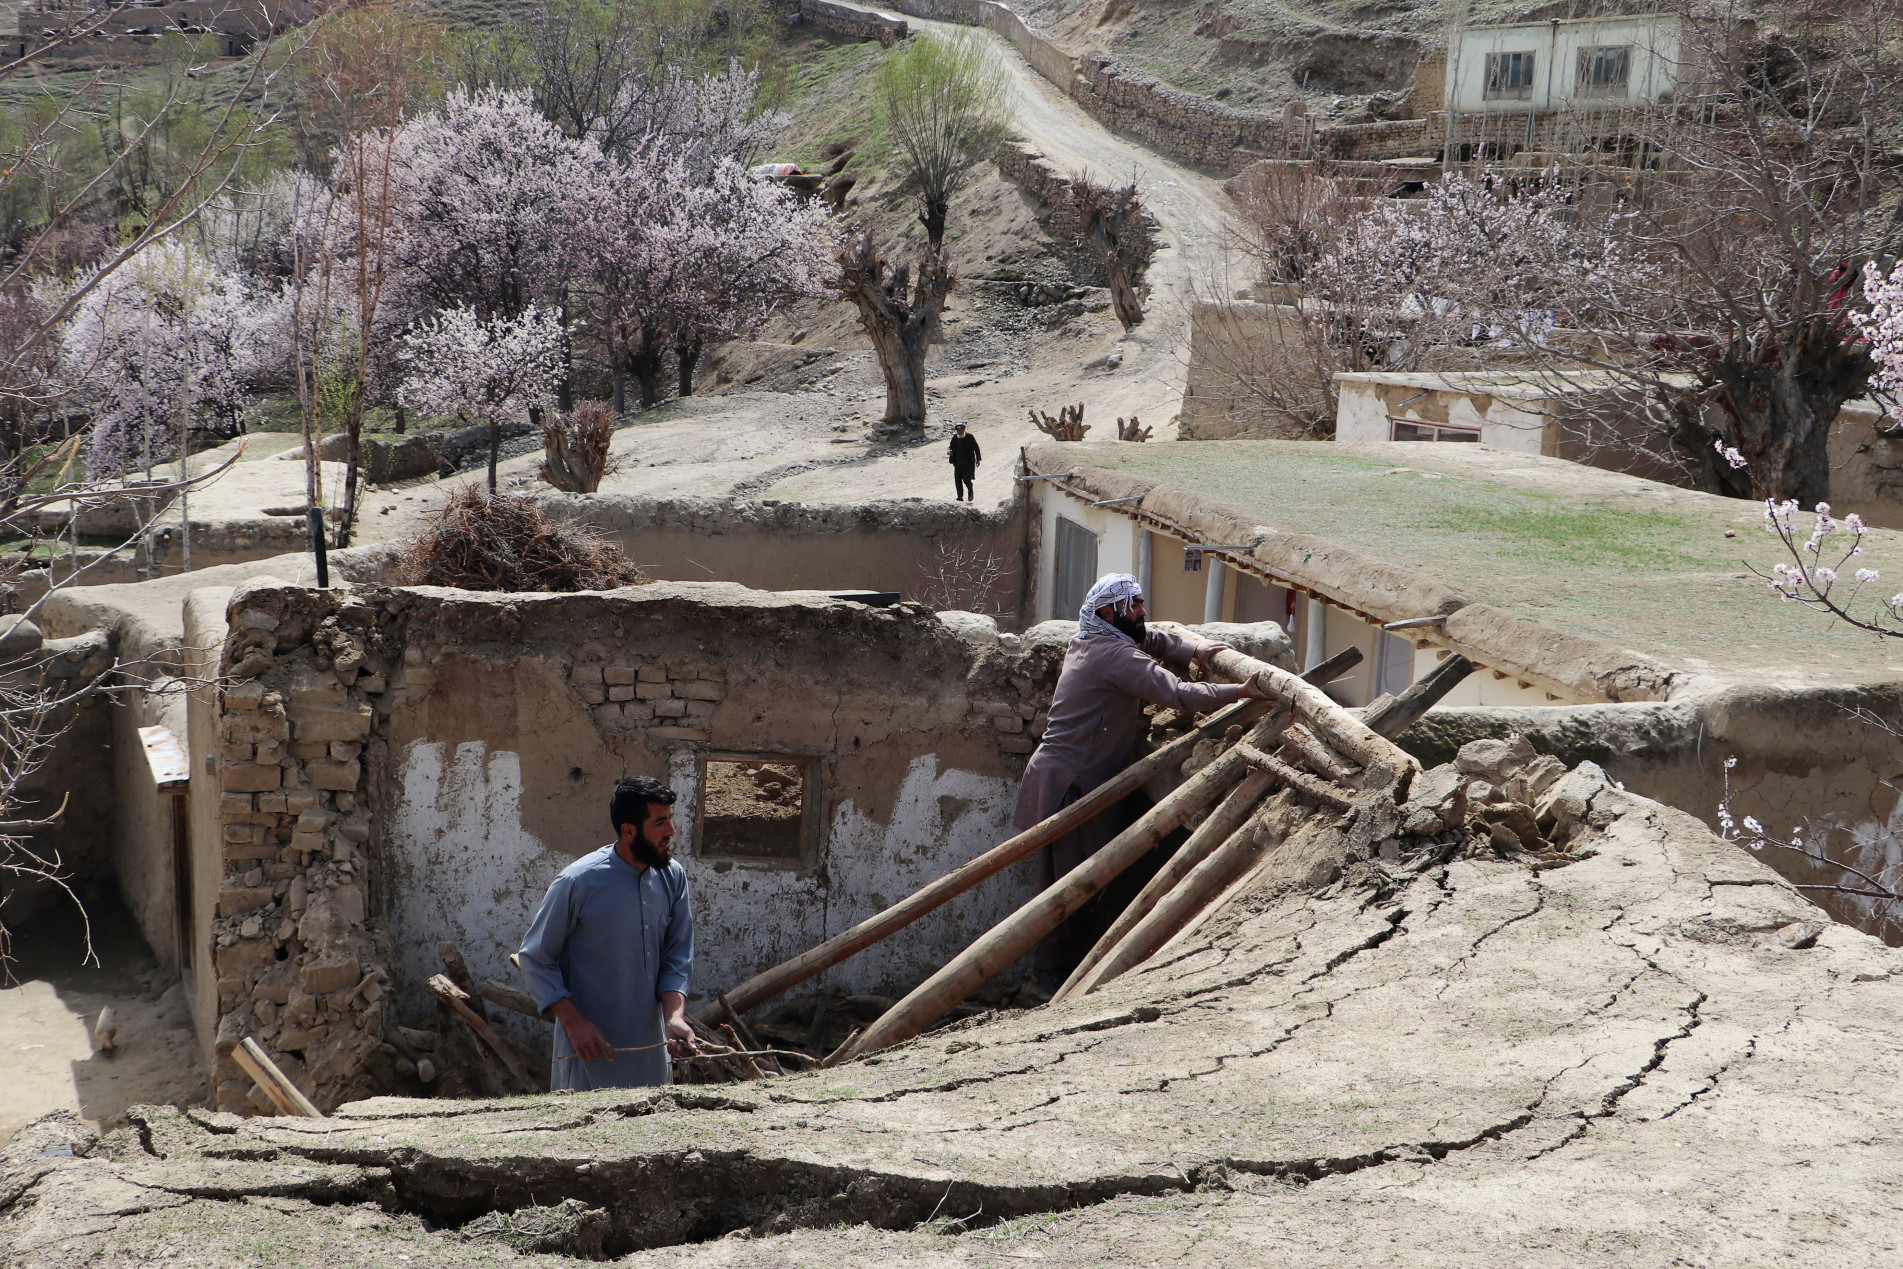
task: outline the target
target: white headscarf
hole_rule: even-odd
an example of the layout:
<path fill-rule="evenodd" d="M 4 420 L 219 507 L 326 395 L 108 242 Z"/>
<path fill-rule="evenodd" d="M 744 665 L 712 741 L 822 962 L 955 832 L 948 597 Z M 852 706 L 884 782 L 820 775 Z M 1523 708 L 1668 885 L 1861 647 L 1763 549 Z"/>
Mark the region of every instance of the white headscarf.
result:
<path fill-rule="evenodd" d="M 1078 617 L 1081 634 L 1110 635 L 1128 642 L 1135 643 L 1128 635 L 1098 615 L 1097 609 L 1110 605 L 1117 616 L 1128 616 L 1131 602 L 1142 597 L 1141 586 L 1133 575 L 1122 573 L 1111 573 L 1103 576 L 1092 586 L 1083 601 Z"/>

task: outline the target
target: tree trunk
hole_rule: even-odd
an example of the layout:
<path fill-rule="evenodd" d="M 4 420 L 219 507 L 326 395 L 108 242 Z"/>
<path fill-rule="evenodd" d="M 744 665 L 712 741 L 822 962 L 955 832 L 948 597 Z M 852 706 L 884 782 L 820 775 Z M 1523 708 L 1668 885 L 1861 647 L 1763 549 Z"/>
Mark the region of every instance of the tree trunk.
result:
<path fill-rule="evenodd" d="M 948 213 L 948 203 L 944 200 L 927 199 L 922 199 L 922 209 L 918 218 L 926 230 L 930 249 L 936 253 L 942 249 L 946 228 Z"/>
<path fill-rule="evenodd" d="M 908 339 L 905 326 L 894 328 L 869 328 L 868 332 L 879 360 L 886 384 L 885 424 L 923 429 L 926 415 L 924 359 L 926 342 L 917 338 Z"/>
<path fill-rule="evenodd" d="M 931 249 L 920 254 L 915 281 L 910 264 L 893 265 L 880 253 L 869 232 L 842 246 L 835 257 L 841 269 L 837 285 L 843 295 L 853 300 L 880 362 L 887 389 L 886 426 L 922 429 L 926 416 L 924 360 L 946 299 L 956 282 L 954 269 Z"/>
<path fill-rule="evenodd" d="M 629 352 L 626 359 L 628 372 L 634 376 L 640 391 L 640 402 L 643 409 L 651 408 L 658 403 L 660 395 L 660 378 L 665 368 L 663 354 L 644 343 Z"/>
<path fill-rule="evenodd" d="M 678 370 L 678 395 L 684 399 L 692 394 L 694 373 L 704 342 L 697 337 L 677 345 L 676 350 Z"/>
<path fill-rule="evenodd" d="M 394 410 L 395 425 L 394 430 L 396 434 L 403 435 L 406 431 L 406 418 L 404 406 L 400 402 L 395 405 Z"/>
<path fill-rule="evenodd" d="M 499 458 L 500 432 L 498 419 L 492 416 L 489 421 L 489 450 L 487 472 L 489 492 L 493 495 L 497 493 L 498 486 L 497 469 Z"/>
<path fill-rule="evenodd" d="M 1713 369 L 1719 404 L 1729 416 L 1726 436 L 1716 436 L 1686 409 L 1679 410 L 1677 436 L 1696 435 L 1697 484 L 1708 491 L 1759 499 L 1794 499 L 1807 509 L 1830 498 L 1829 434 L 1844 402 L 1864 393 L 1875 367 L 1865 347 L 1848 339 L 1836 315 L 1815 315 L 1803 321 L 1775 360 L 1766 360 L 1755 345 L 1738 340 L 1727 346 Z M 1736 472 L 1715 453 L 1715 441 L 1735 447 L 1748 462 L 1745 469 Z"/>

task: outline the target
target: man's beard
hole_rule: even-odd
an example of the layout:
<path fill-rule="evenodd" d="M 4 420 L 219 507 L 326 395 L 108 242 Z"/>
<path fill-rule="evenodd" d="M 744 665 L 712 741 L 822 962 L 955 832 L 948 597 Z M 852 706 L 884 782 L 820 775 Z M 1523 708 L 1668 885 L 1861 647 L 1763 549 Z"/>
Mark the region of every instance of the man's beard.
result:
<path fill-rule="evenodd" d="M 1126 615 L 1112 616 L 1111 623 L 1115 628 L 1141 646 L 1146 636 L 1146 624 L 1144 620 Z"/>
<path fill-rule="evenodd" d="M 637 861 L 651 868 L 658 869 L 665 868 L 671 861 L 671 847 L 667 844 L 657 846 L 647 840 L 645 830 L 637 829 L 637 834 L 630 844 L 630 852 Z"/>

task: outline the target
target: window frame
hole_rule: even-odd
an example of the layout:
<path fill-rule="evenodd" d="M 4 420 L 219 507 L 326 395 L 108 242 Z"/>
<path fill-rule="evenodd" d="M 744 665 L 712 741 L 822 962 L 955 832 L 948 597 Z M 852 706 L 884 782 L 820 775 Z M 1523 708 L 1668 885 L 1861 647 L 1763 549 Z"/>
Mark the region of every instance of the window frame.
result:
<path fill-rule="evenodd" d="M 1629 96 L 1633 45 L 1585 45 L 1579 49 L 1575 89 L 1576 96 L 1590 98 L 1616 98 Z M 1619 79 L 1598 85 L 1594 80 L 1603 59 L 1608 54 L 1618 54 Z"/>
<path fill-rule="evenodd" d="M 1101 535 L 1060 512 L 1055 517 L 1052 546 L 1052 618 L 1074 617 L 1096 579 Z M 1080 586 L 1072 596 L 1065 593 L 1065 582 L 1070 579 L 1065 565 L 1067 526 L 1071 532 L 1089 541 L 1089 563 L 1083 570 Z"/>
<path fill-rule="evenodd" d="M 1517 51 L 1486 52 L 1484 65 L 1483 100 L 1531 100 L 1537 75 L 1537 54 L 1534 50 Z M 1509 65 L 1523 69 L 1524 79 L 1510 86 L 1502 86 L 1503 72 Z"/>
<path fill-rule="evenodd" d="M 818 862 L 823 823 L 820 757 L 815 755 L 763 750 L 711 750 L 697 753 L 693 857 L 711 864 L 784 871 L 806 871 Z M 800 823 L 800 852 L 797 858 L 754 856 L 726 853 L 710 853 L 706 797 L 709 785 L 708 764 L 714 762 L 764 762 L 779 766 L 794 766 L 800 769 L 803 781 Z"/>
<path fill-rule="evenodd" d="M 1476 443 L 1481 442 L 1481 430 L 1477 427 L 1439 423 L 1427 420 L 1389 415 L 1389 441 L 1407 443 L 1435 442 Z M 1431 436 L 1402 436 L 1397 434 L 1401 427 L 1433 432 Z"/>

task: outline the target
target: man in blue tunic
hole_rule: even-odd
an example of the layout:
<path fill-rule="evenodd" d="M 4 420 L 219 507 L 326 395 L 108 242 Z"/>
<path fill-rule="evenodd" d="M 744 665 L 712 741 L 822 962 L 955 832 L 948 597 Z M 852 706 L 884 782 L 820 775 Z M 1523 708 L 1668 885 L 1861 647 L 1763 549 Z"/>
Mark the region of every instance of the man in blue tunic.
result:
<path fill-rule="evenodd" d="M 671 1084 L 672 1058 L 693 1051 L 693 1033 L 684 1013 L 693 955 L 692 917 L 684 870 L 671 857 L 673 790 L 655 780 L 642 777 L 618 782 L 609 808 L 618 840 L 575 861 L 552 882 L 519 952 L 518 964 L 529 981 L 536 1005 L 555 1020 L 551 1088 L 584 1089 Z"/>

